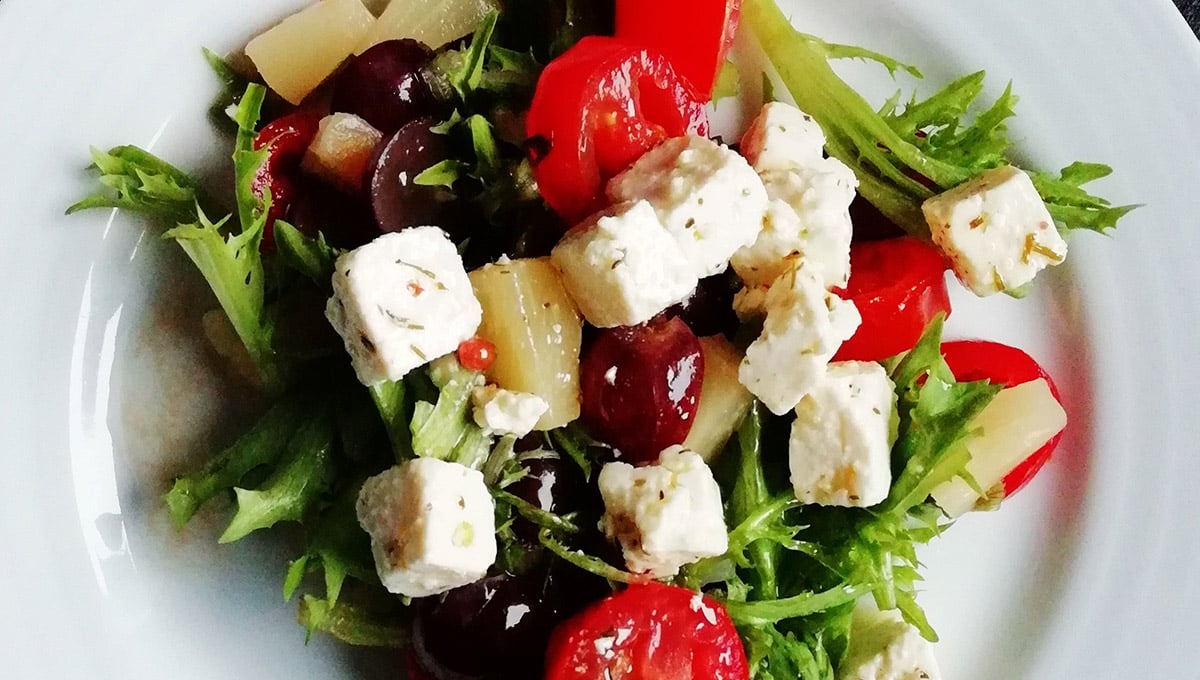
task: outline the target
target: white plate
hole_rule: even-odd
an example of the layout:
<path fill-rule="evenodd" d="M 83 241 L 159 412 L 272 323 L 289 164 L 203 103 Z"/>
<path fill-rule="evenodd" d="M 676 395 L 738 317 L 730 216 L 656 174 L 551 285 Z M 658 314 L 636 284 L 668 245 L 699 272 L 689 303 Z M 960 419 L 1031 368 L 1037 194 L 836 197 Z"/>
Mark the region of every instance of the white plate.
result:
<path fill-rule="evenodd" d="M 83 168 L 88 144 L 141 143 L 184 167 L 217 171 L 228 148 L 216 146 L 204 114 L 215 87 L 197 48 L 232 49 L 296 1 L 89 2 L 4 1 L 0 6 L 0 268 L 5 296 L 0 387 L 0 584 L 0 657 L 6 678 L 51 678 L 380 677 L 397 662 L 385 654 L 352 652 L 321 640 L 307 647 L 280 592 L 287 542 L 257 538 L 226 547 L 215 546 L 217 511 L 176 536 L 157 500 L 166 480 L 253 412 L 253 398 L 231 390 L 198 336 L 197 313 L 212 304 L 179 253 L 133 219 L 97 214 L 65 218 L 61 209 L 90 188 Z M 1073 238 L 1070 264 L 1046 278 L 1031 301 L 958 299 L 952 331 L 1016 342 L 1043 356 L 1060 379 L 1073 419 L 1065 445 L 1049 470 L 998 514 L 970 517 L 929 551 L 927 610 L 944 638 L 938 650 L 947 678 L 1068 680 L 1117 677 L 1179 679 L 1200 677 L 1187 644 L 1200 641 L 1200 524 L 1192 495 L 1200 485 L 1197 455 L 1200 325 L 1196 183 L 1200 175 L 1200 48 L 1168 0 L 848 1 L 795 0 L 787 4 L 804 29 L 838 41 L 868 45 L 923 66 L 931 83 L 986 66 L 996 89 L 1011 77 L 1023 99 L 1013 134 L 1025 158 L 1047 168 L 1079 158 L 1109 162 L 1119 170 L 1101 189 L 1118 202 L 1146 202 L 1112 239 L 1082 233 Z"/>

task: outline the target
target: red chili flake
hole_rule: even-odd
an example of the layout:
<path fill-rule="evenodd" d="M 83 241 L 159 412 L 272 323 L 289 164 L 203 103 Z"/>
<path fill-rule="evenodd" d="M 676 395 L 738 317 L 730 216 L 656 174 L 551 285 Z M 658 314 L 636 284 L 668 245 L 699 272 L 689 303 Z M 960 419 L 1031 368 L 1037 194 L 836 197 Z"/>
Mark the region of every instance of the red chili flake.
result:
<path fill-rule="evenodd" d="M 408 290 L 412 293 L 413 297 L 418 297 L 424 292 L 424 288 L 420 284 L 415 281 L 410 281 L 407 286 Z"/>
<path fill-rule="evenodd" d="M 457 351 L 457 355 L 461 365 L 469 370 L 484 371 L 490 367 L 496 358 L 496 348 L 490 341 L 479 337 L 474 337 L 460 344 Z"/>

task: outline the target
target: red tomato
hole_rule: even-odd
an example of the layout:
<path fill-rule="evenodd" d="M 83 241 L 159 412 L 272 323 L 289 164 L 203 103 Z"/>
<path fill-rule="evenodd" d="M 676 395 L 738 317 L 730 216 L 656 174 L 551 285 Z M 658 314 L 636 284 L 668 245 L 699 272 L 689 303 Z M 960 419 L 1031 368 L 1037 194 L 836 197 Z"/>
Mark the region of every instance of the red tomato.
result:
<path fill-rule="evenodd" d="M 705 100 L 709 100 L 716 79 L 735 36 L 740 14 L 740 0 L 658 0 L 652 3 L 641 0 L 616 0 L 616 37 L 659 50 L 670 59 L 678 74 L 688 79 L 697 93 Z"/>
<path fill-rule="evenodd" d="M 913 347 L 930 321 L 939 313 L 950 314 L 951 310 L 944 274 L 946 267 L 941 255 L 934 247 L 908 237 L 855 243 L 851 246 L 851 275 L 846 290 L 838 294 L 855 303 L 862 317 L 862 323 L 853 336 L 841 346 L 834 360 L 879 361 L 896 355 Z"/>
<path fill-rule="evenodd" d="M 306 151 L 318 131 L 320 116 L 308 111 L 298 111 L 282 117 L 265 126 L 255 137 L 253 145 L 255 151 L 267 147 L 267 158 L 259 168 L 252 182 L 253 192 L 261 199 L 269 188 L 272 201 L 261 247 L 268 251 L 274 248 L 273 226 L 275 219 L 286 218 L 296 196 L 295 174 Z"/>
<path fill-rule="evenodd" d="M 565 220 L 572 223 L 604 207 L 603 184 L 663 140 L 689 133 L 706 134 L 708 125 L 704 105 L 661 53 L 612 38 L 594 36 L 585 38 L 548 65 L 541 75 L 526 119 L 534 174 L 544 199 Z"/>
<path fill-rule="evenodd" d="M 737 631 L 724 608 L 714 601 L 683 588 L 654 583 L 630 587 L 593 605 L 560 625 L 552 636 L 548 650 L 545 680 L 746 680 L 749 676 L 748 662 Z"/>
<path fill-rule="evenodd" d="M 941 347 L 942 353 L 956 380 L 963 381 L 987 380 L 1008 387 L 1019 385 L 1040 378 L 1045 379 L 1054 398 L 1062 404 L 1060 394 L 1051 376 L 1025 352 L 1017 348 L 995 342 L 979 340 L 945 342 Z M 1028 483 L 1049 459 L 1062 437 L 1061 431 L 1005 476 L 1002 481 L 1005 497 L 1010 496 Z"/>
<path fill-rule="evenodd" d="M 493 343 L 483 338 L 475 337 L 461 343 L 458 348 L 457 353 L 459 363 L 468 370 L 479 371 L 485 371 L 491 366 L 496 357 L 496 349 Z"/>

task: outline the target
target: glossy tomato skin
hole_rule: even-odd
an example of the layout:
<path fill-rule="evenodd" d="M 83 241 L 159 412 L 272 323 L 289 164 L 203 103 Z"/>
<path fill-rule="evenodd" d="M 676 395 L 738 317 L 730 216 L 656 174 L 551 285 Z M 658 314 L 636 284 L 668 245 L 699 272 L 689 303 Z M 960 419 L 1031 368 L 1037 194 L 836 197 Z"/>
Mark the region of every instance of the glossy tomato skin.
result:
<path fill-rule="evenodd" d="M 951 309 L 944 273 L 947 268 L 941 255 L 934 247 L 909 237 L 903 237 L 884 240 L 853 243 L 851 249 L 851 274 L 847 288 L 839 293 L 842 298 L 855 302 L 863 321 L 852 337 L 843 344 L 835 356 L 835 360 L 881 361 L 913 348 L 929 323 L 939 313 L 949 316 Z"/>
<path fill-rule="evenodd" d="M 996 342 L 980 340 L 962 340 L 943 343 L 941 349 L 943 356 L 956 380 L 963 381 L 987 380 L 1010 388 L 1040 378 L 1045 379 L 1054 398 L 1061 403 L 1062 399 L 1053 379 L 1038 363 L 1023 350 Z M 1005 497 L 1011 496 L 1026 485 L 1048 461 L 1062 438 L 1061 431 L 1005 476 L 1002 481 Z"/>
<path fill-rule="evenodd" d="M 663 140 L 691 133 L 707 135 L 708 123 L 703 103 L 686 81 L 677 76 L 669 60 L 656 51 L 611 37 L 588 36 L 549 64 L 542 72 L 528 113 L 526 128 L 535 178 L 546 202 L 570 224 L 604 207 L 604 183 Z"/>
<path fill-rule="evenodd" d="M 593 605 L 560 625 L 552 636 L 547 654 L 545 680 L 746 680 L 749 676 L 748 662 L 739 636 L 727 613 L 719 603 L 686 589 L 655 583 L 632 586 Z"/>
<path fill-rule="evenodd" d="M 710 99 L 715 81 L 733 42 L 740 18 L 740 0 L 712 0 L 697 2 L 693 0 L 657 0 L 653 3 L 642 0 L 616 0 L 616 37 L 660 50 L 671 62 L 677 73 L 688 80 L 697 94 L 706 101 Z"/>
<path fill-rule="evenodd" d="M 296 174 L 304 154 L 318 131 L 320 116 L 310 111 L 300 110 L 284 116 L 268 124 L 256 136 L 253 143 L 254 150 L 267 149 L 267 157 L 254 176 L 251 186 L 255 195 L 262 200 L 270 190 L 271 204 L 261 248 L 270 252 L 274 247 L 273 224 L 276 219 L 286 218 L 296 197 Z"/>

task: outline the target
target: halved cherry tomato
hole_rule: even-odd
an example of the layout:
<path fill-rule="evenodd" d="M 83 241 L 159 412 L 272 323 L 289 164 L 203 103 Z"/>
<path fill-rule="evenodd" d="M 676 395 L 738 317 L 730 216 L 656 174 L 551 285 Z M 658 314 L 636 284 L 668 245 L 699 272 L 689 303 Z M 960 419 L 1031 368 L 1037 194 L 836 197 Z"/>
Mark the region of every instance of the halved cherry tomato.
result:
<path fill-rule="evenodd" d="M 534 175 L 544 199 L 565 221 L 573 223 L 604 206 L 603 184 L 663 140 L 689 133 L 707 134 L 708 124 L 704 106 L 686 81 L 677 76 L 670 62 L 661 53 L 613 38 L 588 36 L 552 62 L 541 73 L 526 121 Z"/>
<path fill-rule="evenodd" d="M 908 236 L 889 240 L 854 243 L 851 248 L 851 274 L 846 291 L 838 291 L 840 296 L 855 303 L 862 317 L 862 323 L 852 337 L 841 346 L 834 360 L 879 361 L 911 349 L 915 344 L 930 321 L 939 313 L 950 314 L 951 310 L 944 274 L 946 266 L 940 253 L 933 247 Z"/>
<path fill-rule="evenodd" d="M 711 97 L 713 87 L 726 55 L 733 42 L 740 17 L 740 0 L 657 0 L 653 2 L 642 0 L 616 0 L 616 37 L 659 50 L 670 59 L 678 74 L 688 79 L 697 93 L 706 101 Z"/>
<path fill-rule="evenodd" d="M 654 583 L 630 587 L 597 603 L 560 625 L 552 637 L 548 650 L 545 680 L 746 680 L 749 676 L 748 664 L 740 638 L 725 609 L 714 601 L 683 588 Z"/>
<path fill-rule="evenodd" d="M 261 200 L 269 189 L 271 196 L 271 205 L 262 243 L 262 249 L 269 251 L 274 248 L 273 225 L 276 219 L 286 218 L 296 196 L 295 175 L 305 152 L 318 131 L 320 116 L 308 111 L 297 111 L 271 122 L 257 133 L 253 145 L 255 151 L 267 147 L 267 158 L 257 171 L 252 182 L 252 190 Z"/>
<path fill-rule="evenodd" d="M 940 350 L 956 380 L 963 381 L 987 380 L 1010 388 L 1040 378 L 1045 379 L 1053 397 L 1061 403 L 1061 396 L 1051 376 L 1031 357 L 1020 349 L 999 343 L 980 340 L 944 342 Z M 1002 481 L 1005 497 L 1010 496 L 1026 485 L 1047 462 L 1063 436 L 1060 432 L 1006 475 Z"/>
<path fill-rule="evenodd" d="M 494 344 L 484 338 L 474 337 L 460 344 L 457 350 L 458 359 L 460 364 L 469 370 L 478 371 L 486 371 L 496 359 L 496 348 Z"/>

